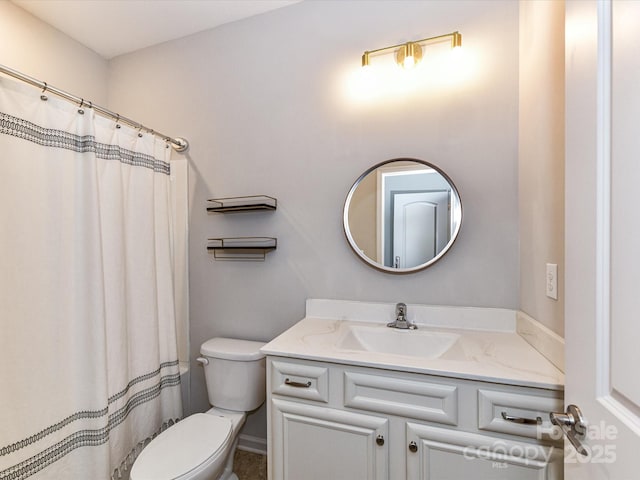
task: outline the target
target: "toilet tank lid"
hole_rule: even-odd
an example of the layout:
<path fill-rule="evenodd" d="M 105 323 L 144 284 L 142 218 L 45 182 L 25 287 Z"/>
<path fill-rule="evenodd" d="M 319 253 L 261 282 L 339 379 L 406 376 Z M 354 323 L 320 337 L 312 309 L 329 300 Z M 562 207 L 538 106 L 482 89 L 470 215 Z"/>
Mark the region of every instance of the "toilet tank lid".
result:
<path fill-rule="evenodd" d="M 205 342 L 201 347 L 200 353 L 205 356 L 215 358 L 240 361 L 253 361 L 265 358 L 264 354 L 260 352 L 260 348 L 266 344 L 262 342 L 225 338 L 217 337 L 219 338 L 213 338 Z"/>

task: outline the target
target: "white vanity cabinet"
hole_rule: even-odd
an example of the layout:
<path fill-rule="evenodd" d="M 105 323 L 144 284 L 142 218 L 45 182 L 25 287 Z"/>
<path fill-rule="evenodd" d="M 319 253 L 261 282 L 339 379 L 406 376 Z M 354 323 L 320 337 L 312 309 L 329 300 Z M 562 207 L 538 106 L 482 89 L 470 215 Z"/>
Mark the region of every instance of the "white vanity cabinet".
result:
<path fill-rule="evenodd" d="M 280 453 L 269 478 L 282 478 L 308 480 L 312 479 L 377 480 L 387 479 L 389 450 L 387 441 L 389 420 L 380 416 L 367 415 L 341 410 L 273 399 L 271 399 L 271 414 L 274 438 L 279 438 Z"/>
<path fill-rule="evenodd" d="M 267 360 L 269 480 L 419 480 L 560 480 L 562 476 L 563 441 L 553 431 L 548 419 L 549 412 L 563 410 L 562 391 L 348 365 L 289 358 L 270 355 Z"/>

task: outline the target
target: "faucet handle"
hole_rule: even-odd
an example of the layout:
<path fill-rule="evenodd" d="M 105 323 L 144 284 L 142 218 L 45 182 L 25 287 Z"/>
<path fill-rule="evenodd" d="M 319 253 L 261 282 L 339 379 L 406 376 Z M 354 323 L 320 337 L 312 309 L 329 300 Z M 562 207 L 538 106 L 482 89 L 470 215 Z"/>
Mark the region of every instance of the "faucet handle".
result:
<path fill-rule="evenodd" d="M 387 324 L 388 327 L 404 330 L 409 329 L 417 329 L 417 325 L 410 323 L 407 319 L 407 307 L 405 303 L 396 303 L 396 317 L 395 321 Z"/>

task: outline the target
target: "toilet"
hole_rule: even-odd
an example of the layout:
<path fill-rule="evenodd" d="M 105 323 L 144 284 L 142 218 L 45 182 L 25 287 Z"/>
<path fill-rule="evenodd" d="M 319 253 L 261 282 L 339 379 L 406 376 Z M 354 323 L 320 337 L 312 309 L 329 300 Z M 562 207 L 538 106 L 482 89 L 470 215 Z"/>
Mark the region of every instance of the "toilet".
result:
<path fill-rule="evenodd" d="M 258 342 L 225 338 L 214 338 L 207 341 L 201 346 L 199 362 L 203 364 L 209 401 L 213 407 L 205 413 L 196 413 L 185 418 L 163 432 L 151 441 L 138 456 L 130 472 L 130 480 L 239 480 L 233 472 L 233 459 L 238 441 L 238 434 L 246 418 L 246 413 L 258 408 L 265 401 L 265 356 L 258 350 L 265 344 Z"/>

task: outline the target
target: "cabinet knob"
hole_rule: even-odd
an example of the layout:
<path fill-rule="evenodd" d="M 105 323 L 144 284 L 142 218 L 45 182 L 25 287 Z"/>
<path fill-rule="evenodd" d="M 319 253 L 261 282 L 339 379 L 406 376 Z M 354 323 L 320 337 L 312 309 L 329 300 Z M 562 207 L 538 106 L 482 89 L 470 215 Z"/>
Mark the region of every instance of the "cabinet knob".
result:
<path fill-rule="evenodd" d="M 385 441 L 383 435 L 378 435 L 376 439 L 376 441 L 377 445 L 382 446 L 384 445 Z"/>
<path fill-rule="evenodd" d="M 418 448 L 418 447 L 415 441 L 411 441 L 409 444 L 409 450 L 413 453 L 417 452 Z"/>

